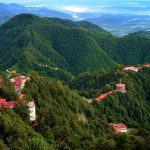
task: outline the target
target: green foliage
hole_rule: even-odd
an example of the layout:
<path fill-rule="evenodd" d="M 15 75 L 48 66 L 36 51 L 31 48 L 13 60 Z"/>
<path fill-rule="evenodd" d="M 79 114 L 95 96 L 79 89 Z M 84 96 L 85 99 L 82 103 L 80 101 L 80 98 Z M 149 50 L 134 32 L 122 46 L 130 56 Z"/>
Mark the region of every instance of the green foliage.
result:
<path fill-rule="evenodd" d="M 150 82 L 150 78 L 148 74 L 150 73 L 150 69 L 148 68 L 144 68 L 137 73 L 133 72 L 127 72 L 115 71 L 106 73 L 84 74 L 80 75 L 79 77 L 75 79 L 71 82 L 70 87 L 73 88 L 78 89 L 79 93 L 84 96 L 88 98 L 94 97 L 92 98 L 94 98 L 101 94 L 109 91 L 115 89 L 115 84 L 119 82 L 120 79 L 126 84 L 127 92 L 122 94 L 123 93 L 115 93 L 109 96 L 105 99 L 104 99 L 102 103 L 94 103 L 94 107 L 99 111 L 100 117 L 104 115 L 106 115 L 107 120 L 111 122 L 126 122 L 129 126 L 134 127 L 139 127 L 139 128 L 143 127 L 149 129 L 149 117 L 150 119 L 149 111 L 150 103 L 149 98 L 150 88 L 148 84 L 146 84 Z"/>
<path fill-rule="evenodd" d="M 8 78 L 7 79 L 6 74 L 2 74 L 4 75 L 0 75 L 0 81 L 1 79 L 0 88 L 0 97 L 2 97 L 8 100 L 9 101 L 14 100 L 12 99 L 17 99 L 17 94 L 16 94 L 14 89 Z"/>
<path fill-rule="evenodd" d="M 150 83 L 150 68 L 145 68 L 136 73 L 130 72 L 126 73 L 117 69 L 114 71 L 107 71 L 121 67 L 116 62 L 127 64 L 133 64 L 149 62 L 149 49 L 150 45 L 149 40 L 141 37 L 131 36 L 120 38 L 115 37 L 104 30 L 94 25 L 87 22 L 75 22 L 67 20 L 42 18 L 32 15 L 17 15 L 8 22 L 0 27 L 0 71 L 9 68 L 28 74 L 30 81 L 27 81 L 23 91 L 27 96 L 26 101 L 34 100 L 36 104 L 37 120 L 36 125 L 33 129 L 29 121 L 27 107 L 22 106 L 11 109 L 4 109 L 0 110 L 0 149 L 23 150 L 21 149 L 34 150 L 69 149 L 113 149 L 134 150 L 150 149 L 148 144 L 150 137 L 149 131 L 150 115 Z M 115 93 L 109 96 L 100 103 L 95 102 L 88 104 L 82 96 L 89 98 L 94 98 L 100 94 L 106 92 L 115 88 L 115 84 L 121 80 L 127 85 L 127 93 Z M 18 100 L 16 93 L 6 74 L 0 75 L 0 96 L 8 100 Z M 115 136 L 109 127 L 108 122 L 124 122 L 130 128 L 134 128 L 128 134 Z M 64 85 L 61 81 L 57 81 L 51 78 L 56 78 L 65 81 L 70 86 Z M 15 75 L 11 71 L 10 75 Z"/>
<path fill-rule="evenodd" d="M 31 138 L 33 139 L 29 139 L 27 143 L 26 150 L 50 150 L 50 149 L 45 141 L 40 140 L 42 139 L 36 138 Z"/>
<path fill-rule="evenodd" d="M 3 150 L 9 150 L 9 147 L 8 149 L 7 144 L 6 146 L 0 138 L 0 149 Z"/>
<path fill-rule="evenodd" d="M 68 88 L 68 86 L 64 85 L 59 81 L 56 81 L 47 77 L 42 77 L 35 72 L 31 72 L 27 75 L 30 77 L 30 81 L 27 82 L 23 91 L 27 95 L 27 99 L 34 100 L 36 104 L 37 120 L 36 126 L 32 129 L 29 121 L 27 108 L 21 106 L 17 108 L 0 110 L 0 140 L 1 138 L 0 145 L 3 148 L 15 150 L 23 149 L 36 150 L 63 149 L 125 149 L 150 149 L 145 143 L 149 142 L 149 125 L 150 119 L 149 104 L 150 106 L 149 97 L 150 89 L 148 84 L 149 82 L 149 69 L 145 68 L 136 74 L 131 72 L 127 73 L 116 71 L 109 72 L 103 71 L 98 74 L 96 73 L 86 73 L 82 74 L 76 79 L 72 80 L 72 88 L 76 87 L 81 94 L 85 90 L 90 97 L 90 91 L 94 91 L 98 86 L 102 89 L 98 91 L 102 93 L 115 88 L 115 83 L 121 78 L 127 85 L 127 93 L 123 94 L 121 93 L 117 93 L 110 96 L 101 103 L 96 103 L 88 104 L 82 97 L 78 95 L 77 91 L 73 91 Z M 135 128 L 136 130 L 125 135 L 115 136 L 107 124 L 110 122 L 124 122 L 130 128 Z M 7 89 L 5 93 L 9 93 L 10 83 L 6 80 L 2 85 Z M 95 95 L 100 93 L 96 92 Z M 79 87 L 81 84 L 81 90 Z"/>
<path fill-rule="evenodd" d="M 150 32 L 148 31 L 138 31 L 140 32 L 136 32 L 128 35 L 126 36 L 134 36 L 143 37 L 149 39 L 150 39 Z"/>
<path fill-rule="evenodd" d="M 150 39 L 148 38 L 144 38 L 144 37 L 132 34 L 128 36 L 123 36 L 125 37 L 120 38 L 110 35 L 102 34 L 95 32 L 88 32 L 92 37 L 96 39 L 97 42 L 102 49 L 105 50 L 108 55 L 115 61 L 120 64 L 131 65 L 135 65 L 139 64 L 148 63 L 150 62 L 150 50 L 149 52 L 150 46 Z"/>
<path fill-rule="evenodd" d="M 109 70 L 115 67 L 117 63 L 114 62 L 103 50 L 97 43 L 86 31 L 92 32 L 93 31 L 109 35 L 106 31 L 90 23 L 86 22 L 81 22 L 77 23 L 66 20 L 54 19 L 40 18 L 36 16 L 32 15 L 18 15 L 5 24 L 1 26 L 0 33 L 0 41 L 2 44 L 0 47 L 0 54 L 1 58 L 0 63 L 2 69 L 6 69 L 12 67 L 17 67 L 22 72 L 27 72 L 33 69 L 43 74 L 47 74 L 55 77 L 61 79 L 61 76 L 65 76 L 62 79 L 71 77 L 71 74 L 75 74 L 80 72 L 87 71 L 98 70 L 104 68 Z M 47 64 L 49 67 L 42 67 Z M 52 68 L 59 68 L 56 70 Z M 9 59 L 7 58 L 9 53 Z"/>
<path fill-rule="evenodd" d="M 125 64 L 139 64 L 148 63 L 150 59 L 149 49 L 150 45 L 149 39 L 133 35 L 127 36 L 122 38 L 118 38 L 112 35 L 108 32 L 86 21 L 76 22 L 54 18 L 40 18 L 36 16 L 28 14 L 24 14 L 22 15 L 18 15 L 14 17 L 9 21 L 0 27 L 0 55 L 1 59 L 0 62 L 1 70 L 4 70 L 8 68 L 14 68 L 18 70 L 23 73 L 33 70 L 37 71 L 43 75 L 48 75 L 55 78 L 65 81 L 69 81 L 73 76 L 79 73 L 87 71 L 98 71 L 102 69 L 109 70 L 116 68 L 118 63 Z"/>

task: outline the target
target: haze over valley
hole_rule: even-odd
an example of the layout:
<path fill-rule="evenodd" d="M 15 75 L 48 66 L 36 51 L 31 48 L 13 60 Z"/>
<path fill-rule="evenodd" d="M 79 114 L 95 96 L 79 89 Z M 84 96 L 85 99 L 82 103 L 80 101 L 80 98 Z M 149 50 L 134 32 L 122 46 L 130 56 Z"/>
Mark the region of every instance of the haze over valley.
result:
<path fill-rule="evenodd" d="M 2 3 L 0 3 L 0 24 L 1 24 L 7 21 L 13 16 L 17 14 L 24 13 L 31 13 L 39 16 L 46 17 L 55 17 L 65 19 L 70 19 L 76 21 L 86 20 L 91 22 L 109 31 L 115 35 L 120 36 L 139 31 L 147 30 L 146 31 L 150 30 L 150 25 L 149 2 L 147 1 L 143 1 L 142 4 L 139 2 L 131 3 L 133 2 L 125 2 L 119 5 L 112 6 L 109 4 L 108 6 L 103 5 L 93 6 L 90 8 L 88 6 L 74 6 L 67 4 L 70 6 L 66 6 L 54 7 L 45 4 L 37 5 L 34 3 L 30 2 L 30 6 L 28 3 L 17 4 L 13 3 L 6 4 Z"/>

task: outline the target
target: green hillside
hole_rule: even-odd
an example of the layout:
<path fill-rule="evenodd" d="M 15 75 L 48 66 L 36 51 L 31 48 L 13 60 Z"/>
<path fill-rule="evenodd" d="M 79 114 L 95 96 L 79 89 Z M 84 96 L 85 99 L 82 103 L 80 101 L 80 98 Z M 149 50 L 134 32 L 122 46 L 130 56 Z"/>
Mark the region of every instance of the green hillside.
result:
<path fill-rule="evenodd" d="M 91 71 L 98 71 L 102 69 L 111 70 L 115 68 L 120 64 L 138 64 L 149 63 L 150 59 L 150 43 L 149 39 L 142 37 L 131 35 L 120 38 L 114 36 L 105 30 L 100 28 L 95 25 L 85 21 L 78 22 L 74 22 L 69 20 L 65 20 L 54 18 L 40 18 L 36 16 L 28 14 L 24 14 L 22 15 L 18 15 L 14 17 L 9 21 L 0 27 L 0 64 L 1 70 L 5 70 L 9 68 L 14 68 L 24 73 L 33 70 L 37 71 L 42 74 L 48 75 L 52 77 L 61 79 L 62 80 L 69 80 L 72 76 L 82 72 Z"/>
<path fill-rule="evenodd" d="M 132 34 L 129 35 L 121 38 L 110 35 L 94 32 L 93 33 L 89 32 L 89 33 L 92 37 L 96 39 L 97 42 L 110 57 L 111 55 L 111 58 L 120 64 L 131 65 L 141 64 L 148 63 L 150 62 L 150 39 L 140 36 Z"/>
<path fill-rule="evenodd" d="M 146 127 L 144 128 L 149 128 L 150 117 L 149 114 L 150 100 L 149 102 L 150 96 L 150 87 L 148 83 L 150 82 L 150 76 L 149 78 L 150 69 L 148 68 L 142 68 L 138 73 L 132 72 L 123 72 L 119 70 L 117 70 L 110 72 L 89 73 L 85 73 L 80 75 L 70 83 L 70 87 L 74 89 L 77 89 L 80 94 L 81 95 L 86 97 L 87 98 L 95 98 L 103 93 L 107 92 L 111 90 L 115 89 L 115 84 L 120 82 L 121 79 L 123 81 L 122 82 L 126 84 L 126 88 L 127 92 L 122 94 L 123 93 L 116 93 L 109 96 L 105 99 L 104 99 L 102 103 L 98 104 L 94 104 L 97 109 L 99 110 L 99 114 L 108 116 L 107 117 L 107 119 L 110 119 L 116 122 L 122 120 L 123 122 L 127 122 L 132 126 L 138 126 L 139 128 Z"/>
<path fill-rule="evenodd" d="M 150 39 L 150 31 L 138 31 L 140 32 L 136 32 L 128 35 L 129 36 L 136 36 L 143 37 L 149 39 Z"/>
<path fill-rule="evenodd" d="M 88 104 L 83 97 L 80 96 L 77 91 L 70 90 L 67 86 L 62 84 L 60 81 L 56 81 L 45 77 L 40 77 L 35 71 L 28 74 L 31 80 L 27 82 L 23 91 L 27 96 L 27 100 L 31 99 L 35 100 L 37 115 L 37 122 L 36 126 L 32 128 L 29 121 L 27 108 L 25 106 L 21 106 L 11 109 L 4 109 L 0 110 L 0 149 L 5 150 L 9 149 L 12 150 L 17 150 L 24 149 L 29 150 L 33 149 L 38 150 L 65 149 L 84 149 L 93 150 L 100 149 L 104 150 L 119 149 L 125 150 L 142 149 L 147 150 L 150 148 L 148 144 L 150 135 L 149 133 L 150 113 L 149 109 L 150 105 L 149 97 L 150 89 L 149 85 L 150 79 L 149 75 L 150 69 L 146 68 L 136 74 L 131 72 L 127 73 L 124 73 L 117 71 L 101 73 L 97 74 L 83 75 L 75 81 L 72 81 L 73 87 L 79 90 L 80 94 L 84 89 L 90 95 L 91 90 L 96 95 L 108 90 L 113 89 L 116 82 L 121 78 L 123 82 L 127 84 L 127 93 L 117 93 L 110 96 L 101 103 L 93 102 L 92 104 Z M 5 74 L 0 76 L 1 80 L 0 89 L 0 97 L 6 98 L 7 100 L 16 99 L 16 94 L 13 88 Z M 126 124 L 131 131 L 127 134 L 115 135 L 109 127 L 108 122 L 122 122 Z M 78 84 L 81 84 L 81 89 L 74 86 Z M 102 89 L 95 93 L 94 92 L 97 88 Z"/>
<path fill-rule="evenodd" d="M 88 71 L 99 70 L 103 68 L 108 69 L 112 69 L 118 64 L 110 58 L 90 35 L 87 34 L 87 30 L 92 32 L 93 30 L 101 33 L 102 31 L 107 34 L 107 32 L 103 30 L 92 24 L 84 22 L 75 23 L 67 20 L 54 19 L 40 18 L 36 16 L 32 15 L 20 15 L 15 17 L 5 24 L 1 26 L 0 31 L 0 55 L 1 59 L 0 61 L 0 65 L 2 69 L 6 69 L 12 67 L 16 67 L 23 71 L 27 70 L 34 69 L 38 71 L 44 69 L 39 66 L 42 64 L 46 64 L 52 68 L 57 68 L 64 69 L 73 74 L 80 73 L 78 72 Z"/>
<path fill-rule="evenodd" d="M 44 18 L 46 19 L 52 23 L 55 23 L 63 25 L 67 27 L 75 28 L 84 29 L 90 30 L 93 31 L 93 30 L 96 31 L 107 34 L 111 35 L 111 33 L 101 28 L 96 25 L 86 21 L 75 22 L 70 20 L 64 20 L 57 18 Z"/>

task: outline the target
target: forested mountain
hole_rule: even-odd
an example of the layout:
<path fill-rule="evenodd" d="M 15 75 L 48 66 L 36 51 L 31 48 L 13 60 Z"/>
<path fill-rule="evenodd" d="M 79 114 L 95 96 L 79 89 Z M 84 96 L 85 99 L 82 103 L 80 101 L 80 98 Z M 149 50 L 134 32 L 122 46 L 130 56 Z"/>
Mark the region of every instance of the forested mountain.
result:
<path fill-rule="evenodd" d="M 150 39 L 150 31 L 138 31 L 140 32 L 136 32 L 128 35 L 128 36 L 132 35 L 130 36 L 136 36 L 143 37 L 149 39 Z"/>
<path fill-rule="evenodd" d="M 39 65 L 46 64 L 52 68 L 58 67 L 56 68 L 64 69 L 72 73 L 77 73 L 83 71 L 98 70 L 102 68 L 111 69 L 115 67 L 117 63 L 115 63 L 90 35 L 89 35 L 87 31 L 91 32 L 95 31 L 99 33 L 105 34 L 109 34 L 108 32 L 92 24 L 85 22 L 80 22 L 78 23 L 70 21 L 57 19 L 46 19 L 48 18 L 43 19 L 33 15 L 20 15 L 15 17 L 9 21 L 5 24 L 1 26 L 0 31 L 0 43 L 1 41 L 0 49 L 0 53 L 1 61 L 0 59 L 1 68 L 6 69 L 10 67 L 17 67 L 21 69 L 44 69 Z"/>
<path fill-rule="evenodd" d="M 30 124 L 27 113 L 28 113 L 27 108 L 24 106 L 15 107 L 11 109 L 0 109 L 0 149 L 3 150 L 17 150 L 24 149 L 29 150 L 33 149 L 38 150 L 65 149 L 90 149 L 94 150 L 98 149 L 107 150 L 113 149 L 132 150 L 147 150 L 150 148 L 148 144 L 150 137 L 149 131 L 150 113 L 149 109 L 150 105 L 149 97 L 150 89 L 149 85 L 150 79 L 149 72 L 150 74 L 150 68 L 144 68 L 136 74 L 131 72 L 127 73 L 118 71 L 89 74 L 84 74 L 73 81 L 71 87 L 79 90 L 81 89 L 89 92 L 98 88 L 102 88 L 99 92 L 103 92 L 114 88 L 115 83 L 121 78 L 123 82 L 127 85 L 127 93 L 117 93 L 110 96 L 106 99 L 99 103 L 95 102 L 88 104 L 85 99 L 78 94 L 77 91 L 72 91 L 65 85 L 58 81 L 44 77 L 40 77 L 36 72 L 30 72 L 27 76 L 31 78 L 26 84 L 24 89 L 22 92 L 26 94 L 28 99 L 32 99 L 36 102 L 37 120 L 37 124 L 33 128 Z M 6 98 L 8 100 L 17 100 L 17 96 L 12 86 L 7 77 L 7 74 L 1 74 L 0 97 Z M 109 122 L 122 122 L 126 124 L 130 130 L 128 134 L 115 135 L 109 127 Z M 81 87 L 78 87 L 80 83 Z"/>
<path fill-rule="evenodd" d="M 150 69 L 148 68 L 143 68 L 137 73 L 130 71 L 126 72 L 119 70 L 108 72 L 90 73 L 86 73 L 82 74 L 76 78 L 70 83 L 70 87 L 74 89 L 77 89 L 80 94 L 81 95 L 86 97 L 87 98 L 96 98 L 97 96 L 109 91 L 115 89 L 115 84 L 121 81 L 126 85 L 126 93 L 115 93 L 109 96 L 99 103 L 94 103 L 94 107 L 98 110 L 100 115 L 106 115 L 108 120 L 110 119 L 110 121 L 114 122 L 119 121 L 126 122 L 131 127 L 136 126 L 139 128 L 144 128 L 149 130 L 149 125 L 150 119 L 149 121 L 150 115 L 149 117 L 150 97 L 150 87 L 148 83 L 150 82 L 150 76 L 149 78 Z"/>
<path fill-rule="evenodd" d="M 28 12 L 40 15 L 26 14 L 16 15 L 4 24 L 0 26 L 0 150 L 95 150 L 150 150 L 150 144 L 150 109 L 150 64 L 142 65 L 150 62 L 150 43 L 149 32 L 143 31 L 127 35 L 123 37 L 116 37 L 109 32 L 89 22 L 85 21 L 76 22 L 74 21 L 55 18 L 39 17 L 42 12 L 53 13 L 46 9 L 42 8 L 38 9 L 32 8 L 28 8 Z M 6 6 L 0 3 L 0 12 L 6 12 L 3 14 L 10 17 L 13 10 L 14 15 L 19 11 L 23 13 L 27 8 L 13 4 Z M 110 128 L 110 123 L 116 124 L 121 123 L 127 126 L 127 132 L 118 134 Z M 138 65 L 139 71 L 126 71 L 122 68 L 127 65 Z M 104 97 L 101 101 L 95 101 L 97 97 L 110 91 L 116 91 Z M 122 92 L 115 87 L 117 83 L 124 85 L 124 92 Z M 63 15 L 67 18 L 66 14 L 58 14 L 55 11 L 56 16 Z M 0 18 L 1 23 L 8 17 Z M 36 116 L 32 118 L 32 113 Z"/>
<path fill-rule="evenodd" d="M 141 64 L 150 62 L 150 39 L 146 38 L 141 36 L 135 35 L 130 34 L 129 36 L 125 36 L 121 38 L 113 36 L 107 35 L 106 34 L 104 35 L 103 36 L 95 32 L 96 33 L 90 33 L 91 36 L 94 37 L 97 42 L 106 52 L 114 60 L 118 63 L 120 64 L 131 65 Z"/>
<path fill-rule="evenodd" d="M 139 64 L 148 63 L 150 60 L 150 40 L 142 37 L 136 36 L 128 36 L 121 38 L 116 37 L 104 30 L 86 21 L 76 22 L 54 18 L 40 18 L 36 16 L 28 14 L 22 14 L 14 17 L 9 21 L 0 27 L 0 66 L 2 70 L 4 70 L 12 67 L 22 72 L 27 72 L 30 70 L 35 70 L 41 73 L 48 74 L 55 77 L 62 77 L 69 78 L 73 75 L 81 72 L 88 71 L 97 71 L 101 69 L 111 70 L 116 67 L 118 63 L 121 64 Z"/>

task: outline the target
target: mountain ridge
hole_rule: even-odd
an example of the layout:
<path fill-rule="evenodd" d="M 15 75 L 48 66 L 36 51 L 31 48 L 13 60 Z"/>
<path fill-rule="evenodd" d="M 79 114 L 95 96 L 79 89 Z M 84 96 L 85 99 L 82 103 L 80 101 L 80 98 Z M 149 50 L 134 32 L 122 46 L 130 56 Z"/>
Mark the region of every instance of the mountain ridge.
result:
<path fill-rule="evenodd" d="M 18 43 L 11 44 L 18 48 L 25 48 L 28 44 L 28 49 L 32 50 L 34 46 L 36 50 L 36 53 L 44 56 L 41 63 L 52 65 L 52 64 L 45 61 L 46 60 L 54 59 L 61 58 L 59 62 L 53 60 L 54 64 L 58 63 L 60 68 L 64 64 L 66 69 L 68 65 L 71 65 L 70 70 L 71 72 L 79 72 L 83 70 L 88 68 L 93 70 L 97 70 L 105 65 L 105 68 L 110 68 L 109 63 L 112 64 L 112 67 L 116 65 L 116 64 L 97 44 L 94 39 L 93 39 L 87 34 L 87 27 L 82 26 L 82 25 L 75 22 L 73 27 L 66 26 L 57 22 L 56 19 L 48 19 L 40 18 L 36 16 L 32 15 L 25 14 L 23 15 L 18 15 L 13 18 L 8 22 L 1 26 L 1 36 L 0 40 L 3 44 L 10 41 L 6 40 L 8 35 L 17 39 L 13 40 Z M 13 48 L 8 46 L 10 45 L 2 45 L 7 47 L 7 51 L 10 50 L 10 54 L 14 55 Z M 1 57 L 7 57 L 7 53 L 3 53 L 4 49 L 1 49 Z M 96 31 L 102 32 L 105 34 L 109 34 L 105 31 L 97 27 Z M 54 57 L 50 54 L 52 51 L 57 53 L 57 57 Z M 92 30 L 95 30 L 95 26 L 89 23 L 93 29 L 89 30 L 88 31 L 92 32 Z M 32 58 L 40 59 L 39 55 L 37 58 L 32 55 L 31 59 Z M 29 53 L 25 55 L 30 55 L 33 51 Z M 100 59 L 104 64 L 99 62 Z M 48 54 L 49 58 L 44 54 Z M 83 48 L 83 43 L 86 43 Z M 78 71 L 77 70 L 78 66 L 80 66 Z M 19 54 L 21 51 L 18 49 Z M 62 59 L 63 63 L 60 63 Z M 21 59 L 24 60 L 25 57 Z M 49 50 L 45 49 L 49 48 Z M 106 57 L 108 60 L 106 61 Z M 53 66 L 56 67 L 56 65 Z M 93 63 L 92 61 L 93 58 Z"/>
<path fill-rule="evenodd" d="M 74 75 L 82 72 L 91 71 L 98 71 L 102 69 L 111 70 L 121 64 L 128 65 L 140 64 L 149 63 L 150 57 L 149 51 L 150 45 L 149 39 L 137 36 L 126 36 L 121 38 L 114 36 L 109 32 L 102 29 L 97 26 L 87 22 L 75 22 L 68 20 L 64 20 L 56 18 L 48 19 L 50 18 L 41 18 L 37 16 L 29 14 L 22 14 L 14 17 L 9 21 L 0 27 L 0 42 L 2 43 L 0 47 L 0 54 L 1 58 L 0 63 L 2 69 L 5 70 L 12 67 L 17 67 L 18 70 L 26 71 L 31 69 L 45 73 L 53 74 L 61 73 L 65 70 L 67 75 L 72 74 Z M 59 68 L 54 72 L 49 68 Z M 47 68 L 41 67 L 45 65 L 49 67 Z M 8 57 L 8 53 L 10 57 Z"/>

